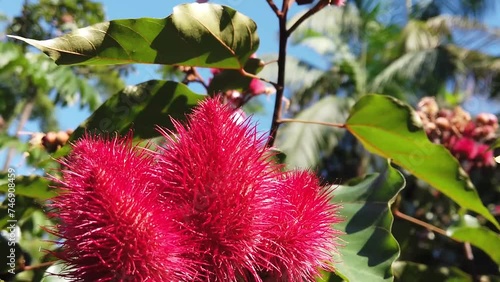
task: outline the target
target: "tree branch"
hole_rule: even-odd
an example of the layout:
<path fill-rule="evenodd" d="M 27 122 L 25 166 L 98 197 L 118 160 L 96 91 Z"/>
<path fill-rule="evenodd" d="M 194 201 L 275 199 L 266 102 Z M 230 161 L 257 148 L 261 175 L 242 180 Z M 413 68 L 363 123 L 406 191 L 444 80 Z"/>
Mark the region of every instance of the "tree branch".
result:
<path fill-rule="evenodd" d="M 413 223 L 417 225 L 421 226 L 429 230 L 437 233 L 447 237 L 454 241 L 461 243 L 463 243 L 447 235 L 445 230 L 439 228 L 435 226 L 415 218 L 410 216 L 403 213 L 398 210 L 394 210 L 396 211 L 393 211 L 394 215 L 395 216 Z"/>
<path fill-rule="evenodd" d="M 279 39 L 278 76 L 277 83 L 272 85 L 276 87 L 276 97 L 271 126 L 267 147 L 272 147 L 275 141 L 280 122 L 285 122 L 281 119 L 285 80 L 285 76 L 286 54 L 287 42 L 290 35 L 303 21 L 330 3 L 330 1 L 326 0 L 320 0 L 313 8 L 308 11 L 287 31 L 287 17 L 289 8 L 294 2 L 294 0 L 283 0 L 281 11 L 277 11 L 277 7 L 272 0 L 266 0 L 276 14 L 279 22 Z"/>
<path fill-rule="evenodd" d="M 309 10 L 296 21 L 286 32 L 286 37 L 289 37 L 292 33 L 294 31 L 307 19 L 316 13 L 329 4 L 329 1 L 324 0 L 320 0 L 314 7 Z"/>
<path fill-rule="evenodd" d="M 278 121 L 281 117 L 282 100 L 284 93 L 285 72 L 286 54 L 287 40 L 286 27 L 287 13 L 288 9 L 285 9 L 289 0 L 283 0 L 283 9 L 282 14 L 278 15 L 279 27 L 279 45 L 278 68 L 278 76 L 276 88 L 276 97 L 273 114 L 271 127 L 267 147 L 272 147 L 276 138 L 277 132 L 279 125 Z"/>
<path fill-rule="evenodd" d="M 282 86 L 277 83 L 270 81 L 264 78 L 258 76 L 254 74 L 246 72 L 244 69 L 241 69 L 240 72 L 243 76 L 249 77 L 251 78 L 260 80 L 270 84 L 277 89 L 281 87 L 282 89 Z"/>
<path fill-rule="evenodd" d="M 279 18 L 281 14 L 281 13 L 276 5 L 273 0 L 266 0 L 269 5 L 274 12 Z"/>

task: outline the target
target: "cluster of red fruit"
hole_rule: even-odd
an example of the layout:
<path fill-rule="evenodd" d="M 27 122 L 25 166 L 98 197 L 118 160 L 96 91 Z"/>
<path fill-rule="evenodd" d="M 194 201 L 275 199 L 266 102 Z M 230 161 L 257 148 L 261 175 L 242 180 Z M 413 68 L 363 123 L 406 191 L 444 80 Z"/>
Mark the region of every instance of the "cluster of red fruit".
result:
<path fill-rule="evenodd" d="M 219 98 L 205 99 L 193 112 L 185 126 L 174 120 L 176 135 L 165 129 L 159 129 L 166 142 L 163 146 L 144 148 L 132 145 L 133 136 L 119 137 L 100 137 L 87 134 L 73 143 L 73 151 L 62 161 L 61 178 L 52 177 L 59 187 L 59 194 L 50 200 L 51 215 L 59 224 L 47 228 L 61 239 L 61 248 L 53 254 L 65 262 L 67 266 L 61 275 L 72 281 L 213 281 L 292 282 L 315 281 L 321 270 L 333 271 L 333 262 L 339 246 L 338 238 L 341 232 L 332 227 L 343 220 L 338 214 L 339 206 L 332 202 L 331 188 L 320 185 L 320 181 L 312 171 L 286 170 L 272 159 L 273 151 L 265 146 L 265 137 L 258 134 L 254 124 L 248 120 L 238 123 L 233 121 L 234 110 L 231 106 L 222 104 Z"/>
<path fill-rule="evenodd" d="M 458 106 L 452 110 L 443 108 L 440 109 L 435 99 L 431 97 L 425 97 L 420 100 L 417 107 L 417 111 L 423 123 L 425 131 L 432 142 L 443 145 L 448 148 L 453 155 L 460 161 L 465 170 L 469 171 L 473 168 L 488 167 L 493 167 L 495 164 L 493 153 L 489 146 L 496 138 L 496 132 L 498 128 L 498 120 L 496 116 L 490 113 L 480 113 L 473 119 L 467 111 Z"/>

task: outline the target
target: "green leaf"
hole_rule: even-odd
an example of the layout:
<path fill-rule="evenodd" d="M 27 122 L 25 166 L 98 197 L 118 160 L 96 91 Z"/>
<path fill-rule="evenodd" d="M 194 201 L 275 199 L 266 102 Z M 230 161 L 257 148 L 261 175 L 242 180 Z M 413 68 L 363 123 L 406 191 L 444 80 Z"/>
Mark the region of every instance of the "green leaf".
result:
<path fill-rule="evenodd" d="M 333 191 L 335 202 L 341 204 L 340 214 L 347 220 L 336 227 L 346 233 L 342 238 L 345 242 L 345 246 L 340 248 L 340 255 L 335 266 L 337 275 L 348 281 L 392 281 L 393 277 L 391 269 L 391 265 L 399 255 L 399 245 L 391 233 L 393 218 L 390 208 L 390 204 L 405 184 L 405 180 L 401 173 L 389 165 L 387 170 L 382 174 L 371 174 L 351 185 L 335 187 Z M 326 281 L 335 281 L 330 277 L 325 277 Z"/>
<path fill-rule="evenodd" d="M 194 93 L 184 84 L 171 81 L 152 80 L 136 85 L 127 87 L 107 100 L 86 120 L 78 127 L 70 137 L 70 141 L 74 141 L 84 135 L 85 132 L 99 134 L 103 134 L 118 133 L 123 136 L 133 130 L 135 139 L 150 139 L 160 135 L 156 128 L 158 126 L 172 130 L 174 129 L 171 118 L 182 121 L 186 119 L 186 114 L 206 96 Z M 58 158 L 67 154 L 70 150 L 69 143 L 54 153 L 53 157 Z"/>
<path fill-rule="evenodd" d="M 11 37 L 21 40 L 41 50 L 49 56 L 58 64 L 114 64 L 147 63 L 237 69 L 242 69 L 248 59 L 258 49 L 259 41 L 256 31 L 256 25 L 251 19 L 229 7 L 213 4 L 204 4 L 193 3 L 175 6 L 172 16 L 162 19 L 147 18 L 115 20 L 86 27 L 54 39 L 40 41 L 16 36 Z"/>
<path fill-rule="evenodd" d="M 187 113 L 205 96 L 193 93 L 185 84 L 170 81 L 151 80 L 137 85 L 127 87 L 120 92 L 112 96 L 102 105 L 85 121 L 79 126 L 71 136 L 69 140 L 74 140 L 82 136 L 86 131 L 92 133 L 110 133 L 117 132 L 122 135 L 126 135 L 132 128 L 134 131 L 134 138 L 147 139 L 160 136 L 156 129 L 156 125 L 173 130 L 173 125 L 171 118 L 178 120 L 185 120 Z"/>
<path fill-rule="evenodd" d="M 458 240 L 462 242 L 468 242 L 472 245 L 480 249 L 490 256 L 494 262 L 500 265 L 500 235 L 486 228 L 482 227 L 459 227 L 447 229 L 447 232 L 452 239 Z"/>
<path fill-rule="evenodd" d="M 481 201 L 467 173 L 463 170 L 458 162 L 445 147 L 433 143 L 428 140 L 417 114 L 410 106 L 392 97 L 380 95 L 366 95 L 357 102 L 352 109 L 349 117 L 346 122 L 346 127 L 364 146 L 369 151 L 392 160 L 396 164 L 407 170 L 417 177 L 427 182 L 436 189 L 449 197 L 461 206 L 478 213 L 493 223 L 500 230 L 500 226 Z"/>
<path fill-rule="evenodd" d="M 414 262 L 399 261 L 394 263 L 393 268 L 396 281 L 407 282 L 433 281 L 452 282 L 471 282 L 473 281 L 472 277 L 458 268 L 454 267 L 449 268 L 443 267 L 434 267 L 423 264 L 414 263 Z"/>
<path fill-rule="evenodd" d="M 0 176 L 0 193 L 9 193 L 9 183 L 16 185 L 14 194 L 17 196 L 23 196 L 31 198 L 40 200 L 44 200 L 55 196 L 55 190 L 49 187 L 50 181 L 46 178 L 42 176 L 35 175 L 25 176 L 18 176 L 14 178 L 12 182 L 10 182 L 7 174 L 3 172 Z"/>
<path fill-rule="evenodd" d="M 323 152 L 328 152 L 337 145 L 340 136 L 345 131 L 340 129 L 322 125 L 291 122 L 283 126 L 278 135 L 278 147 L 287 155 L 286 164 L 291 167 L 313 168 L 318 166 Z M 314 120 L 314 121 L 335 123 L 344 121 L 349 101 L 340 99 L 334 96 L 327 96 L 305 110 L 299 113 L 295 118 L 299 120 Z"/>

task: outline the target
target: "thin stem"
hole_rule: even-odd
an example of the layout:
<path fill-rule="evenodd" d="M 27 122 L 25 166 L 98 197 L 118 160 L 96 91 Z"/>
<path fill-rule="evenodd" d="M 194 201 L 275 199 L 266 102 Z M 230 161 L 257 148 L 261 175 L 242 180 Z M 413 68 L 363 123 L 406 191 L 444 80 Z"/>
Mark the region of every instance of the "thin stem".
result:
<path fill-rule="evenodd" d="M 395 210 L 394 213 L 395 216 L 413 223 L 417 225 L 421 226 L 429 230 L 437 233 L 447 237 L 457 242 L 461 242 L 447 235 L 445 230 L 439 228 L 435 226 L 415 218 L 410 216 L 403 213 L 398 210 Z"/>
<path fill-rule="evenodd" d="M 464 249 L 466 256 L 466 258 L 470 261 L 474 260 L 474 257 L 471 246 L 469 242 L 465 242 L 464 245 Z"/>
<path fill-rule="evenodd" d="M 188 67 L 190 68 L 184 71 L 185 75 L 184 80 L 183 78 L 182 83 L 187 85 L 188 84 L 192 82 L 195 82 L 201 84 L 208 92 L 208 86 L 205 82 L 202 76 L 200 75 L 195 67 Z"/>
<path fill-rule="evenodd" d="M 296 21 L 286 32 L 286 37 L 289 37 L 292 33 L 294 31 L 307 19 L 311 16 L 313 15 L 329 4 L 329 1 L 324 0 L 320 0 L 314 7 L 309 10 Z"/>
<path fill-rule="evenodd" d="M 294 123 L 292 122 L 298 123 L 313 124 L 322 125 L 339 128 L 345 128 L 346 126 L 345 124 L 333 123 L 317 121 L 312 121 L 296 119 L 280 119 L 279 118 L 278 123 Z"/>
<path fill-rule="evenodd" d="M 281 13 L 278 8 L 276 4 L 275 4 L 273 0 L 266 0 L 269 5 L 276 15 L 279 17 Z"/>
<path fill-rule="evenodd" d="M 40 268 L 49 267 L 56 263 L 58 261 L 48 261 L 50 262 L 45 262 L 35 265 L 29 266 L 25 266 L 21 268 L 16 269 L 15 272 L 16 274 L 20 273 L 24 271 L 28 271 L 35 270 Z"/>
<path fill-rule="evenodd" d="M 269 139 L 268 140 L 267 147 L 272 147 L 276 138 L 277 132 L 279 125 L 278 121 L 281 116 L 282 103 L 282 99 L 284 94 L 285 72 L 286 55 L 287 39 L 288 39 L 286 30 L 287 10 L 287 4 L 290 0 L 283 0 L 283 7 L 282 12 L 278 15 L 279 27 L 279 45 L 278 68 L 278 75 L 276 91 L 276 97 L 271 126 Z"/>
<path fill-rule="evenodd" d="M 48 261 L 50 262 L 46 262 L 31 266 L 26 266 L 22 269 L 25 271 L 35 270 L 36 269 L 45 267 L 50 266 L 57 262 L 58 261 Z"/>
<path fill-rule="evenodd" d="M 285 21 L 287 20 L 286 16 L 288 12 L 289 8 L 293 2 L 296 0 L 283 0 L 282 5 L 282 14 L 285 15 Z"/>
<path fill-rule="evenodd" d="M 246 72 L 244 69 L 241 69 L 240 72 L 243 75 L 254 79 L 258 79 L 265 82 L 270 84 L 277 89 L 280 88 L 282 88 L 282 86 L 277 83 L 273 82 L 261 77 L 257 76 L 257 75 Z"/>

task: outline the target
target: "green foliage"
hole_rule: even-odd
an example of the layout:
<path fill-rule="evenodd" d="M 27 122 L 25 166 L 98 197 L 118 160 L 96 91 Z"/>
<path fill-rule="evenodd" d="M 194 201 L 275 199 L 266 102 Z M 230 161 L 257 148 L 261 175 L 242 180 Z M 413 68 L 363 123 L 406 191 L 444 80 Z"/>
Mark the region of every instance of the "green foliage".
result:
<path fill-rule="evenodd" d="M 154 126 L 159 126 L 173 130 L 172 118 L 179 120 L 184 120 L 186 115 L 204 96 L 193 93 L 185 84 L 169 81 L 152 80 L 133 86 L 129 86 L 124 89 L 110 98 L 102 105 L 85 121 L 79 126 L 71 136 L 71 140 L 75 140 L 80 137 L 86 132 L 90 133 L 109 134 L 116 132 L 122 135 L 125 135 L 132 129 L 136 138 L 147 139 L 159 136 Z"/>
<path fill-rule="evenodd" d="M 346 234 L 341 237 L 345 242 L 345 246 L 340 249 L 340 255 L 335 266 L 335 273 L 347 281 L 393 281 L 391 266 L 399 255 L 399 245 L 391 233 L 393 218 L 390 208 L 391 203 L 405 184 L 405 180 L 401 173 L 389 165 L 386 171 L 380 174 L 373 174 L 360 179 L 353 180 L 346 185 L 332 186 L 335 202 L 342 203 L 341 215 L 346 220 L 337 227 Z M 331 281 L 328 275 L 323 281 Z"/>
<path fill-rule="evenodd" d="M 182 121 L 194 106 L 206 96 L 193 93 L 185 84 L 169 81 L 151 80 L 137 85 L 127 87 L 111 97 L 104 103 L 74 131 L 70 138 L 71 141 L 75 141 L 86 133 L 93 134 L 101 134 L 108 135 L 117 133 L 124 136 L 133 131 L 134 138 L 138 140 L 149 139 L 160 136 L 160 134 L 157 130 L 157 126 L 173 131 L 174 129 L 171 118 Z M 67 154 L 70 149 L 70 145 L 68 144 L 55 152 L 54 157 L 61 157 Z"/>
<path fill-rule="evenodd" d="M 78 30 L 58 38 L 42 41 L 12 36 L 34 46 L 47 54 L 58 64 L 107 64 L 148 63 L 223 68 L 230 69 L 242 69 L 250 56 L 257 50 L 259 43 L 255 23 L 247 17 L 228 7 L 217 5 L 199 5 L 195 3 L 177 6 L 172 15 L 164 19 L 156 19 L 148 18 L 124 20 L 117 20 L 101 23 Z"/>

